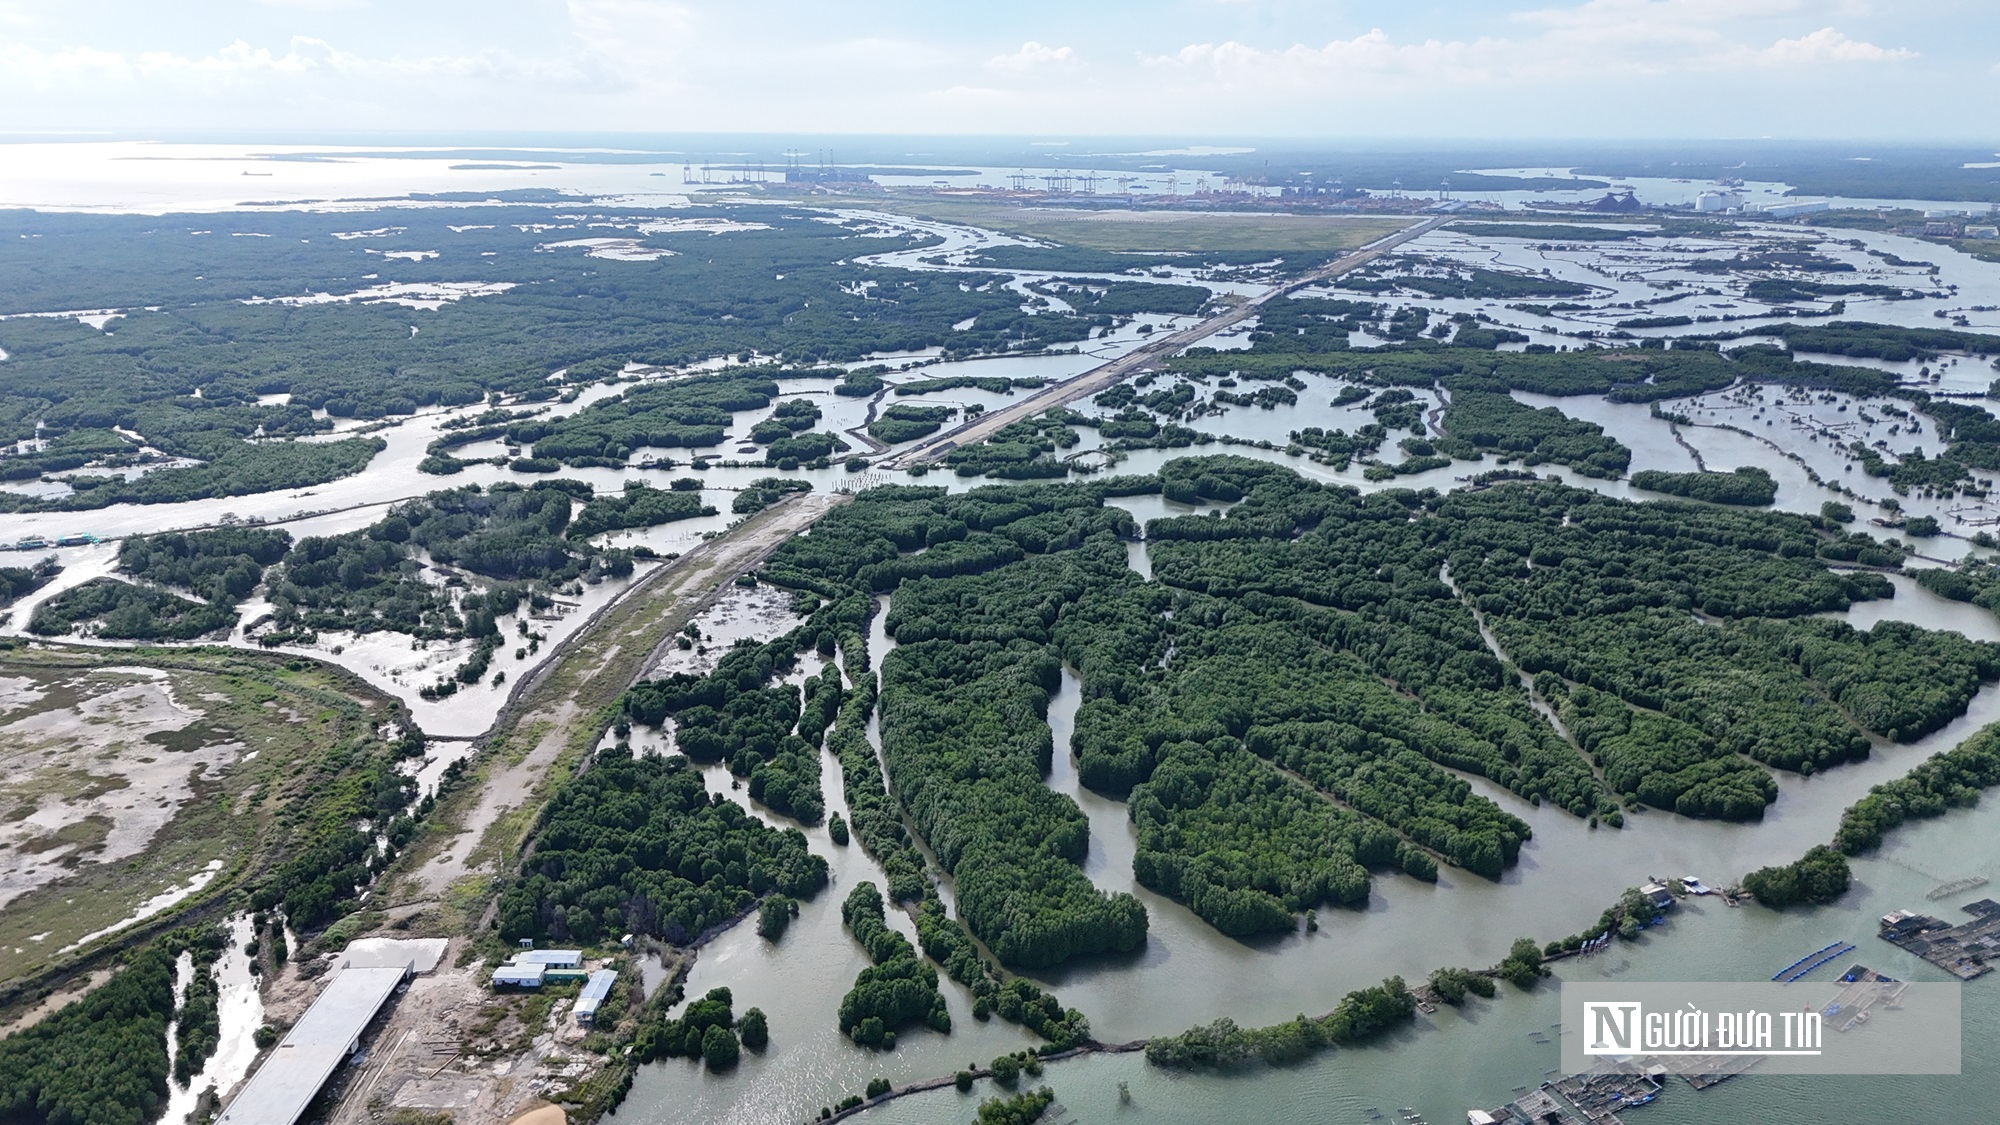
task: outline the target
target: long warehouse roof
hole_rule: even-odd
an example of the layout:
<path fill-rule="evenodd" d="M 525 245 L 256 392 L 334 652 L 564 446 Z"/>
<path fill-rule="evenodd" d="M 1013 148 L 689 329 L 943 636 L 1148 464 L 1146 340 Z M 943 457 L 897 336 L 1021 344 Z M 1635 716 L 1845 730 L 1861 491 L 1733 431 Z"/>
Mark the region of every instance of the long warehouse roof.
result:
<path fill-rule="evenodd" d="M 219 1125 L 293 1125 L 358 1042 L 360 1035 L 410 972 L 410 964 L 386 967 L 349 967 L 341 969 L 217 1119 Z"/>
<path fill-rule="evenodd" d="M 607 969 L 601 969 L 592 973 L 579 997 L 579 1002 L 588 1001 L 597 1002 L 607 998 L 617 979 L 617 972 Z"/>

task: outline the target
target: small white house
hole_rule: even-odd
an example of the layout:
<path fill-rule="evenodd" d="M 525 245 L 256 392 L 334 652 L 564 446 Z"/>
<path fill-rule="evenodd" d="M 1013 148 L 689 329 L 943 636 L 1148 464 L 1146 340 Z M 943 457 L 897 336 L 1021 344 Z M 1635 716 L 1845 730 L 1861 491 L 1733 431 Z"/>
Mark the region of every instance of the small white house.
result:
<path fill-rule="evenodd" d="M 539 988 L 543 985 L 547 966 L 535 963 L 508 962 L 496 968 L 490 981 L 494 987 Z"/>

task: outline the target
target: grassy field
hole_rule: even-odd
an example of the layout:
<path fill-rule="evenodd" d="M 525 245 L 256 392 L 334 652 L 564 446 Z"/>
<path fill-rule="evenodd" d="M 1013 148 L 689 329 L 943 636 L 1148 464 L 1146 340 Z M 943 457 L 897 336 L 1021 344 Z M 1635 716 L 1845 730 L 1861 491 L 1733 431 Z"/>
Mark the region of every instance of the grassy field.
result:
<path fill-rule="evenodd" d="M 1983 261 L 2000 262 L 2000 241 L 1988 240 L 1957 239 L 1953 240 L 1939 240 L 1941 244 L 1945 245 Z"/>
<path fill-rule="evenodd" d="M 246 652 L 216 649 L 111 649 L 40 645 L 0 650 L 0 837 L 0 987 L 110 943 L 152 902 L 158 923 L 225 896 L 258 873 L 281 842 L 273 828 L 295 804 L 294 781 L 335 742 L 367 736 L 376 723 L 394 717 L 401 709 L 337 669 Z"/>
<path fill-rule="evenodd" d="M 1335 251 L 1355 248 L 1419 221 L 1414 217 L 1176 211 L 1071 210 L 1020 206 L 997 202 L 946 200 L 892 194 L 886 198 L 865 197 L 842 202 L 934 220 L 964 224 L 1094 250 L 1140 252 L 1238 251 Z"/>

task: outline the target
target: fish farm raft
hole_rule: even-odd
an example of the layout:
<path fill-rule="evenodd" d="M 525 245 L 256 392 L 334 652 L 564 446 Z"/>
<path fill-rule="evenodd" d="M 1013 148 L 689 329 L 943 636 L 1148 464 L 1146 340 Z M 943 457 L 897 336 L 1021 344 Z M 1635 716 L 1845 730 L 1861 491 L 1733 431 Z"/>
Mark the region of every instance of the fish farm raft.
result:
<path fill-rule="evenodd" d="M 1937 918 L 1901 910 L 1882 916 L 1879 937 L 1965 980 L 1970 980 L 1991 971 L 1990 961 L 2000 949 L 2000 904 L 1991 899 L 1981 899 L 1962 908 L 1974 918 L 1957 926 Z"/>

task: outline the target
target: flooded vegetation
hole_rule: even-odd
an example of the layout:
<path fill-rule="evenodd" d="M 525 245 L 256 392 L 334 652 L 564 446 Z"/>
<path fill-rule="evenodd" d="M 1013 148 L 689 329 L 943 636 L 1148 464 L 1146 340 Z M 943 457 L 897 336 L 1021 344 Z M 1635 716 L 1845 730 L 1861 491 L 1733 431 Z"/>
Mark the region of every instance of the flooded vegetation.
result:
<path fill-rule="evenodd" d="M 0 976 L 15 992 L 131 956 L 7 1049 L 59 1050 L 91 1003 L 144 1008 L 142 1117 L 178 1123 L 236 1086 L 330 961 L 364 932 L 453 938 L 455 964 L 412 988 L 465 1003 L 464 1061 L 404 1023 L 378 1040 L 398 1069 L 434 1049 L 445 1085 L 379 1090 L 383 1105 L 424 1112 L 446 1086 L 487 1109 L 542 1099 L 637 1119 L 791 1124 L 892 1087 L 968 1075 L 867 1111 L 885 1121 L 963 1116 L 1023 1051 L 1071 1107 L 1099 1114 L 1365 1117 L 1370 1101 L 1457 1113 L 1543 1071 L 1551 989 L 1520 954 L 1584 931 L 1633 885 L 1690 871 L 1721 887 L 1830 843 L 1852 890 L 1790 913 L 1686 899 L 1669 927 L 1555 965 L 1562 979 L 1737 970 L 1907 899 L 1916 868 L 1957 876 L 1986 862 L 1945 841 L 1982 811 L 1903 825 L 1886 807 L 1947 805 L 1993 780 L 1978 731 L 2000 717 L 2000 623 L 1988 603 L 2000 430 L 1984 403 L 2000 346 L 2000 267 L 1901 235 L 1724 218 L 1473 212 L 1298 289 L 1090 394 L 1063 386 L 1411 225 L 1415 218 L 1047 211 L 922 199 L 743 199 L 670 209 L 608 198 L 169 216 L 23 214 L 19 234 L 67 241 L 93 270 L 51 279 L 18 264 L 0 328 L 8 423 L 0 539 L 24 548 L 1 574 L 0 713 L 12 814 L 0 834 Z M 567 988 L 489 1005 L 484 975 L 525 941 L 583 948 L 622 981 L 600 1028 L 577 1031 Z M 1521 981 L 1457 1006 L 1383 983 L 1490 968 Z M 1211 1071 L 1254 1054 L 1290 1067 L 1232 1083 Z M 958 430 L 1025 401 L 1036 408 L 977 441 Z M 500 1095 L 484 1073 L 526 1060 L 534 1080 Z M 226 334 L 228 356 L 184 353 L 192 332 Z M 2000 1009 L 1968 995 L 1969 1031 Z"/>
<path fill-rule="evenodd" d="M 352 830 L 328 824 L 325 842 L 289 830 L 290 819 L 320 802 L 335 802 L 324 811 L 381 817 L 401 806 L 401 784 L 392 780 L 398 744 L 381 736 L 398 721 L 398 705 L 325 668 L 218 650 L 179 652 L 16 645 L 0 652 L 12 690 L 7 712 L 9 833 L 4 837 L 6 923 L 0 929 L 0 963 L 16 981 L 132 925 L 246 888 L 250 871 L 282 899 L 290 890 L 288 877 L 261 871 Z M 345 794 L 300 789 L 314 779 L 374 785 Z"/>

